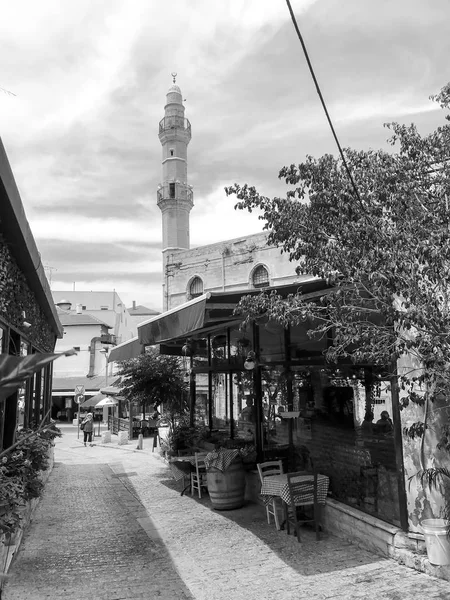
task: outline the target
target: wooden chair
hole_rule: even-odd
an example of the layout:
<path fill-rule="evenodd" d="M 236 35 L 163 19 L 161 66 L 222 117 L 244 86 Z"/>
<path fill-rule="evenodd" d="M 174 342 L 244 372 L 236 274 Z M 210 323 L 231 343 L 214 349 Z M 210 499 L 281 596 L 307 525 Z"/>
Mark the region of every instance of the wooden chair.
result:
<path fill-rule="evenodd" d="M 315 525 L 316 539 L 319 540 L 320 514 L 320 506 L 318 502 L 318 477 L 317 472 L 298 471 L 298 472 L 287 474 L 287 479 L 290 495 L 290 505 L 284 503 L 285 513 L 285 517 L 287 528 L 287 534 L 290 535 L 290 524 L 294 524 L 295 534 L 299 543 L 301 542 L 299 530 L 301 523 L 314 522 Z M 298 508 L 303 506 L 313 506 L 313 511 L 312 518 L 307 517 L 303 518 L 298 518 Z M 306 474 L 310 476 L 308 480 L 303 479 Z"/>
<path fill-rule="evenodd" d="M 257 467 L 261 483 L 263 485 L 263 479 L 270 476 L 283 474 L 283 465 L 282 460 L 278 460 L 274 461 L 266 461 L 266 462 L 257 464 Z M 270 524 L 270 516 L 272 515 L 274 518 L 276 529 L 281 530 L 278 514 L 278 509 L 282 510 L 281 499 L 273 496 L 268 502 L 266 506 L 266 511 L 268 524 Z"/>
<path fill-rule="evenodd" d="M 195 452 L 195 471 L 191 473 L 191 496 L 193 496 L 196 489 L 201 500 L 201 491 L 202 487 L 207 488 L 206 472 L 205 457 L 208 453 L 203 453 Z"/>

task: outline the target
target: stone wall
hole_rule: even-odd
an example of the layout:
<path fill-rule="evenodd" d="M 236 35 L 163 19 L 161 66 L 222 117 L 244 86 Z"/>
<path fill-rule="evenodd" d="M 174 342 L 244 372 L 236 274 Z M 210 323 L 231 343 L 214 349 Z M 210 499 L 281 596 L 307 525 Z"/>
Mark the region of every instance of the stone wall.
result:
<path fill-rule="evenodd" d="M 264 265 L 269 273 L 270 285 L 283 285 L 306 279 L 295 274 L 295 263 L 290 262 L 287 254 L 282 254 L 280 249 L 267 244 L 268 233 L 264 232 L 246 237 L 223 241 L 189 250 L 169 250 L 164 253 L 164 281 L 166 300 L 170 309 L 187 301 L 188 297 L 189 284 L 196 276 L 201 278 L 204 284 L 204 291 L 232 291 L 251 288 L 252 274 L 255 268 L 260 265 Z"/>

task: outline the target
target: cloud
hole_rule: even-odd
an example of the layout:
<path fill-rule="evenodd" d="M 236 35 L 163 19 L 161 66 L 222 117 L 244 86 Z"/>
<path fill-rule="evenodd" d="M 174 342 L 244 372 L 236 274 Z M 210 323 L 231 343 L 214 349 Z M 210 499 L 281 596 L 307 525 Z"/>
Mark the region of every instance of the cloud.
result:
<path fill-rule="evenodd" d="M 194 185 L 195 205 L 191 213 L 191 240 L 195 246 L 262 230 L 256 216 L 234 211 L 234 198 L 226 198 L 223 187 L 234 182 L 249 182 L 268 195 L 284 195 L 287 186 L 276 176 L 283 165 L 302 161 L 307 154 L 318 156 L 337 151 L 285 3 L 272 0 L 231 0 L 222 3 L 209 0 L 132 0 L 80 0 L 62 5 L 60 0 L 16 0 L 3 6 L 0 24 L 0 86 L 18 95 L 0 95 L 0 130 L 43 261 L 59 270 L 52 272 L 61 284 L 96 289 L 111 286 L 141 303 L 154 301 L 161 305 L 159 285 L 161 262 L 161 215 L 156 203 L 156 189 L 162 175 L 158 122 L 164 115 L 165 94 L 171 83 L 170 72 L 177 72 L 193 134 L 188 151 L 188 179 Z M 385 120 L 415 121 L 424 133 L 443 123 L 443 116 L 427 99 L 447 82 L 449 46 L 447 0 L 424 3 L 420 0 L 347 0 L 292 0 L 292 4 L 313 65 L 342 145 L 360 148 L 386 146 Z"/>

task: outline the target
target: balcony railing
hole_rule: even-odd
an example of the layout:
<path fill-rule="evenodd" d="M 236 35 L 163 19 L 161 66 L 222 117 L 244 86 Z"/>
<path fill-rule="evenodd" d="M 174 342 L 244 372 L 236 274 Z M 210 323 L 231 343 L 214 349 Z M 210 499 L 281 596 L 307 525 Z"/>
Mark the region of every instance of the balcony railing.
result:
<path fill-rule="evenodd" d="M 159 124 L 159 129 L 160 133 L 168 130 L 177 129 L 182 129 L 186 130 L 191 135 L 191 125 L 188 119 L 183 117 L 177 116 L 170 116 L 162 119 Z"/>
<path fill-rule="evenodd" d="M 174 194 L 171 190 L 169 184 L 166 185 L 157 190 L 157 201 L 173 198 L 176 199 L 185 199 L 193 202 L 193 192 L 192 187 L 184 184 L 179 183 L 175 183 Z"/>

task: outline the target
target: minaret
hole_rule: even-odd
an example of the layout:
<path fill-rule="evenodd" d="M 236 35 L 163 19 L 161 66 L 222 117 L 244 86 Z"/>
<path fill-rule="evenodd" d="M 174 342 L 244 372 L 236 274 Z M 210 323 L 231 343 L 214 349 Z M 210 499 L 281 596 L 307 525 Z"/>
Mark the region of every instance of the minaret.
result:
<path fill-rule="evenodd" d="M 157 203 L 162 213 L 162 244 L 163 254 L 170 249 L 190 249 L 189 222 L 189 213 L 193 206 L 193 194 L 192 187 L 187 184 L 187 147 L 191 138 L 191 126 L 189 120 L 184 117 L 185 109 L 180 88 L 176 84 L 176 73 L 172 73 L 173 84 L 168 91 L 164 117 L 159 124 L 159 138 L 162 145 L 162 184 L 158 185 L 157 196 Z M 164 266 L 167 261 L 164 257 Z"/>

